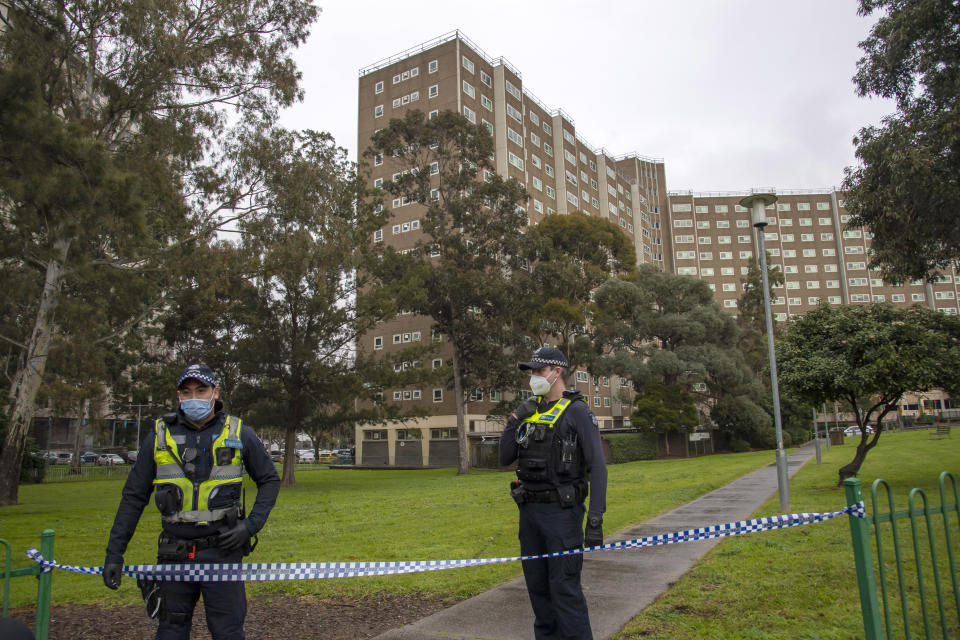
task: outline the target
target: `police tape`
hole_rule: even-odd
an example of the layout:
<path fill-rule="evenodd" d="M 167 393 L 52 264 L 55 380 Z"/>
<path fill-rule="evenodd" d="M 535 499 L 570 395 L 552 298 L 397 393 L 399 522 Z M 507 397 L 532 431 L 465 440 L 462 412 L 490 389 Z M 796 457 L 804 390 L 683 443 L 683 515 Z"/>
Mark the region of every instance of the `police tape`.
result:
<path fill-rule="evenodd" d="M 546 559 L 598 551 L 633 549 L 713 539 L 824 522 L 845 514 L 862 518 L 866 515 L 863 501 L 835 512 L 807 513 L 779 515 L 688 530 L 539 555 L 474 559 L 380 562 L 263 563 L 181 563 L 123 566 L 122 575 L 150 580 L 188 582 L 265 581 L 322 579 L 394 575 L 443 570 L 502 563 Z M 104 567 L 86 567 L 66 565 L 45 559 L 34 547 L 26 551 L 27 557 L 42 565 L 44 571 L 57 569 L 80 574 L 101 575 Z"/>

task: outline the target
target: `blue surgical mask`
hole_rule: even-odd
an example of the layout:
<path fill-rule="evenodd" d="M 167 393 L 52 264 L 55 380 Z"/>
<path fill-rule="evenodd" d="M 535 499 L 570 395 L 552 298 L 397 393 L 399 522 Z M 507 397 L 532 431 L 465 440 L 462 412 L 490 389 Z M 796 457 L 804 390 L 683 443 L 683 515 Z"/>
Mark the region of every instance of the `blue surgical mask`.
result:
<path fill-rule="evenodd" d="M 188 418 L 195 422 L 199 422 L 208 416 L 211 411 L 211 401 L 203 399 L 189 399 L 180 401 L 180 408 Z"/>

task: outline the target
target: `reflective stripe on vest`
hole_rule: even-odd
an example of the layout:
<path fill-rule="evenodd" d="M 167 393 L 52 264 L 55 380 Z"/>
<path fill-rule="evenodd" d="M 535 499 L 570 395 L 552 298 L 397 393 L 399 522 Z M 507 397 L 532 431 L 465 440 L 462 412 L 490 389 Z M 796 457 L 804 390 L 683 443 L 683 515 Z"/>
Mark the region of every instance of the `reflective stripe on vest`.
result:
<path fill-rule="evenodd" d="M 212 452 L 214 465 L 207 480 L 195 483 L 186 477 L 177 445 L 162 419 L 158 419 L 155 424 L 156 439 L 155 437 L 154 458 L 157 472 L 153 482 L 155 486 L 171 484 L 179 488 L 183 496 L 181 511 L 164 519 L 170 522 L 186 522 L 199 523 L 219 520 L 235 508 L 208 510 L 208 502 L 212 492 L 219 487 L 242 483 L 243 466 L 242 461 L 242 448 L 240 436 L 242 421 L 238 418 L 227 415 L 222 433 L 213 441 Z M 218 464 L 217 450 L 222 448 L 230 448 L 234 452 L 227 464 Z"/>
<path fill-rule="evenodd" d="M 541 413 L 537 413 L 525 419 L 524 422 L 529 422 L 537 424 L 545 424 L 551 427 L 554 426 L 568 406 L 571 404 L 571 400 L 567 398 L 561 398 L 549 411 Z"/>

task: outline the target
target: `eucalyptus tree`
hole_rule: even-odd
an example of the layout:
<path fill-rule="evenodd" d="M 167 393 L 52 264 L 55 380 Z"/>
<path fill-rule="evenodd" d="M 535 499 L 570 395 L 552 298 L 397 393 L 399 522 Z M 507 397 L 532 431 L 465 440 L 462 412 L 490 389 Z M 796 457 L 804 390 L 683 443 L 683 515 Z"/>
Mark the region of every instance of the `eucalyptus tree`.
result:
<path fill-rule="evenodd" d="M 524 228 L 527 223 L 525 188 L 513 179 L 502 179 L 493 167 L 494 142 L 485 127 L 472 124 L 460 114 L 444 110 L 431 118 L 413 109 L 402 119 L 395 119 L 373 136 L 370 155 L 380 154 L 397 170 L 396 179 L 385 182 L 384 188 L 395 196 L 422 207 L 421 234 L 412 252 L 401 255 L 390 249 L 380 268 L 402 300 L 402 308 L 431 318 L 435 331 L 450 348 L 452 384 L 456 406 L 459 449 L 458 471 L 462 474 L 470 471 L 464 418 L 466 389 L 499 385 L 517 378 L 504 350 L 519 344 L 511 317 L 525 312 L 522 287 L 518 287 L 512 273 L 523 267 Z"/>
<path fill-rule="evenodd" d="M 5 322 L 3 341 L 16 350 L 8 357 L 10 383 L 6 408 L 7 431 L 0 457 L 0 506 L 17 502 L 17 476 L 27 430 L 31 422 L 51 343 L 86 319 L 65 314 L 63 301 L 77 290 L 94 297 L 127 289 L 122 304 L 111 305 L 107 323 L 96 339 L 117 339 L 161 306 L 166 277 L 183 255 L 185 238 L 207 238 L 231 218 L 242 215 L 237 178 L 216 145 L 231 119 L 249 122 L 273 119 L 279 108 L 300 99 L 299 76 L 290 51 L 304 41 L 319 10 L 308 0 L 231 0 L 128 2 L 19 0 L 0 11 L 0 193 L 3 199 L 2 258 L 4 285 L 15 285 L 14 320 Z M 94 292 L 82 284 L 93 281 L 109 285 Z M 112 271 L 113 278 L 91 274 Z"/>

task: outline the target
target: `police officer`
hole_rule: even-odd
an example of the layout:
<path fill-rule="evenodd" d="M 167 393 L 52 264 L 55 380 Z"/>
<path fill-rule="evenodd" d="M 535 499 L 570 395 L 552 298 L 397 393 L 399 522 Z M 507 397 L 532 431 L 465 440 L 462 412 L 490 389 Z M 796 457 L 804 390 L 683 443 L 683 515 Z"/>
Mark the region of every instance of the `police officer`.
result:
<path fill-rule="evenodd" d="M 190 365 L 177 379 L 179 410 L 156 421 L 154 432 L 146 437 L 126 481 L 106 552 L 103 579 L 106 586 L 116 590 L 120 584 L 124 553 L 152 492 L 162 517 L 162 532 L 159 539 L 158 563 L 237 563 L 252 550 L 251 541 L 263 526 L 276 500 L 281 481 L 265 448 L 252 429 L 224 411 L 213 370 L 204 365 Z M 159 617 L 157 640 L 187 639 L 190 635 L 193 612 L 199 596 L 203 597 L 209 631 L 214 639 L 243 640 L 246 605 L 244 582 L 167 582 L 140 584 L 147 599 L 148 613 Z M 258 486 L 256 501 L 247 518 L 241 511 L 242 476 L 244 467 Z"/>
<path fill-rule="evenodd" d="M 499 446 L 499 462 L 505 467 L 518 460 L 517 478 L 511 492 L 519 507 L 519 535 L 521 554 L 537 555 L 602 544 L 602 515 L 605 511 L 607 471 L 596 419 L 578 389 L 564 390 L 568 363 L 560 349 L 545 346 L 536 351 L 529 362 L 518 363 L 519 369 L 531 371 L 530 388 L 534 395 L 520 404 L 508 419 Z M 528 593 L 535 616 L 534 632 L 536 640 L 590 640 L 592 636 L 586 601 L 581 586 L 582 554 L 522 562 Z M 590 503 L 585 533 L 583 526 L 589 480 Z"/>

